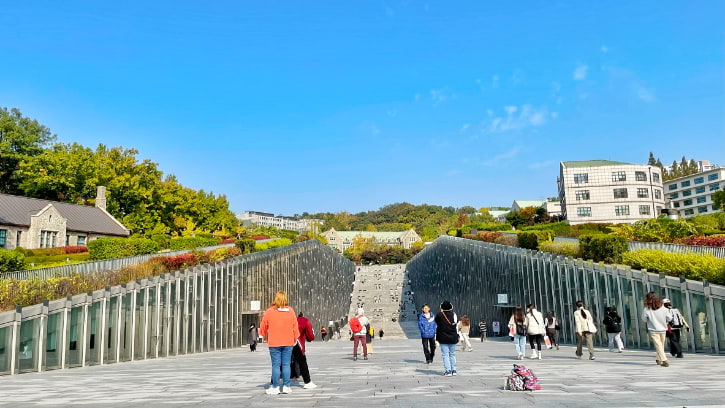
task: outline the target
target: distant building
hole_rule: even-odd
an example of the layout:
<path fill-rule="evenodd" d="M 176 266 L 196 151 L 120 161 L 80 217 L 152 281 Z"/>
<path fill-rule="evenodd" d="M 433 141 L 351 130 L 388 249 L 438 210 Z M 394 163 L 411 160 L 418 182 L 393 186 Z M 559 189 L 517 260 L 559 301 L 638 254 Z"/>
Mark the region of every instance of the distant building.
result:
<path fill-rule="evenodd" d="M 605 160 L 560 162 L 560 175 L 558 179 L 559 196 L 562 210 L 562 215 L 570 224 L 593 223 L 629 223 L 657 217 L 665 205 L 661 171 L 657 166 L 631 164 Z"/>
<path fill-rule="evenodd" d="M 510 214 L 510 210 L 488 210 L 488 213 L 493 217 L 495 221 L 503 223 L 507 221 L 505 217 L 509 212 Z"/>
<path fill-rule="evenodd" d="M 521 211 L 521 209 L 529 207 L 540 208 L 544 208 L 548 214 L 552 217 L 562 217 L 562 212 L 561 205 L 559 201 L 542 200 L 514 200 L 513 205 L 512 203 L 511 211 Z"/>
<path fill-rule="evenodd" d="M 667 202 L 667 206 L 670 210 L 670 213 L 675 212 L 681 217 L 688 218 L 698 215 L 704 215 L 724 210 L 720 208 L 716 208 L 712 200 L 712 196 L 715 192 L 725 189 L 725 167 L 717 167 L 708 163 L 710 169 L 699 173 L 667 181 L 664 184 Z"/>
<path fill-rule="evenodd" d="M 338 231 L 333 228 L 320 234 L 327 240 L 329 246 L 335 249 L 339 252 L 343 252 L 353 246 L 353 240 L 358 237 L 373 238 L 376 244 L 383 244 L 391 246 L 400 246 L 407 249 L 411 248 L 415 242 L 422 242 L 420 236 L 412 229 L 400 232 L 381 232 L 359 231 Z"/>
<path fill-rule="evenodd" d="M 270 213 L 254 211 L 248 211 L 238 215 L 237 219 L 246 227 L 259 225 L 260 226 L 275 227 L 281 229 L 303 232 L 311 230 L 317 232 L 317 228 L 323 224 L 324 220 L 314 219 L 301 219 L 293 217 L 279 215 L 275 216 L 274 214 Z"/>
<path fill-rule="evenodd" d="M 48 248 L 64 246 L 87 245 L 90 241 L 103 237 L 129 237 L 130 231 L 106 210 L 106 187 L 98 186 L 95 206 L 78 205 L 54 201 L 4 194 L 0 194 L 0 248 L 11 249 L 18 247 L 29 249 Z"/>

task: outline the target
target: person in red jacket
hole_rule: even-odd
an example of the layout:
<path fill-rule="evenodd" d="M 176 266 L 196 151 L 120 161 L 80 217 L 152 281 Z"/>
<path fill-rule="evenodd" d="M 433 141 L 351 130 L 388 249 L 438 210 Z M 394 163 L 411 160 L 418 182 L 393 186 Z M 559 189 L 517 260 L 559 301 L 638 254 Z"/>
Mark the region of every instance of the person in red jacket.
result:
<path fill-rule="evenodd" d="M 311 380 L 308 366 L 306 358 L 306 354 L 305 342 L 314 340 L 315 336 L 313 327 L 308 319 L 304 317 L 302 313 L 299 313 L 297 320 L 299 329 L 299 337 L 292 353 L 293 362 L 292 367 L 293 376 L 299 381 L 299 376 L 301 375 L 304 382 L 303 388 L 308 389 L 313 389 L 318 387 Z"/>

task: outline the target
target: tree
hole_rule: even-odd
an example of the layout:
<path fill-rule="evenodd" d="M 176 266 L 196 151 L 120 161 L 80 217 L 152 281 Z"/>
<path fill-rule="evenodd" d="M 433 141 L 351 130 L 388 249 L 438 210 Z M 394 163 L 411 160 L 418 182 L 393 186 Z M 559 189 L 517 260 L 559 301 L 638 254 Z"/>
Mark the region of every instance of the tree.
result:
<path fill-rule="evenodd" d="M 648 165 L 652 165 L 652 166 L 656 165 L 657 161 L 654 156 L 653 152 L 650 152 L 649 154 Z"/>
<path fill-rule="evenodd" d="M 41 153 L 43 149 L 56 139 L 56 135 L 52 134 L 49 129 L 35 120 L 23 116 L 19 110 L 14 108 L 9 111 L 5 108 L 0 108 L 0 193 L 17 194 L 23 193 L 19 186 L 21 180 L 17 173 L 19 166 L 22 161 Z"/>
<path fill-rule="evenodd" d="M 712 195 L 712 197 L 713 205 L 717 208 L 723 210 L 725 210 L 725 191 L 721 190 L 716 192 Z"/>

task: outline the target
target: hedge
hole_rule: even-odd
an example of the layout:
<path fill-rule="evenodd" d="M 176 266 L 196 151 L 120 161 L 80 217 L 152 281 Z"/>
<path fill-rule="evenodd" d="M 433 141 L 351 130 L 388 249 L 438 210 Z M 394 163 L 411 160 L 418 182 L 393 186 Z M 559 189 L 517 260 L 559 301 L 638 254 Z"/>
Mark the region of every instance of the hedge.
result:
<path fill-rule="evenodd" d="M 287 238 L 280 238 L 275 240 L 274 240 L 263 243 L 257 243 L 255 246 L 255 251 L 261 251 L 265 250 L 284 246 L 292 244 L 292 240 Z"/>
<path fill-rule="evenodd" d="M 622 262 L 636 269 L 646 269 L 652 272 L 661 272 L 671 276 L 676 276 L 683 275 L 689 279 L 707 279 L 713 283 L 718 284 L 725 284 L 725 260 L 711 255 L 707 255 L 690 253 L 682 254 L 656 250 L 639 250 L 622 254 Z"/>
<path fill-rule="evenodd" d="M 238 249 L 240 249 L 243 254 L 248 254 L 254 252 L 256 244 L 256 242 L 254 239 L 244 238 L 235 241 L 235 244 Z"/>
<path fill-rule="evenodd" d="M 12 251 L 8 250 L 0 249 L 0 272 L 8 272 L 21 270 L 25 269 L 25 255 L 18 251 Z"/>
<path fill-rule="evenodd" d="M 88 246 L 92 260 L 97 260 L 124 257 L 146 254 L 152 254 L 159 251 L 159 245 L 151 239 L 141 238 L 102 238 L 91 241 Z"/>
<path fill-rule="evenodd" d="M 197 248 L 217 245 L 220 241 L 218 238 L 197 236 L 195 237 L 179 237 L 171 239 L 170 242 L 169 249 L 173 251 L 180 250 Z"/>
<path fill-rule="evenodd" d="M 580 258 L 580 251 L 578 243 L 565 242 L 546 242 L 539 245 L 539 250 L 559 255 L 576 258 Z"/>
<path fill-rule="evenodd" d="M 172 238 L 171 235 L 165 234 L 153 234 L 155 235 L 151 235 L 150 239 L 157 243 L 161 249 L 168 249 L 170 245 L 170 242 Z"/>
<path fill-rule="evenodd" d="M 589 259 L 598 262 L 618 263 L 621 262 L 622 254 L 628 251 L 628 244 L 626 238 L 619 236 L 600 234 L 584 235 L 579 237 L 579 245 L 581 257 L 585 259 Z"/>
<path fill-rule="evenodd" d="M 495 239 L 494 243 L 498 244 L 516 247 L 518 246 L 518 236 L 512 235 L 504 235 Z"/>
<path fill-rule="evenodd" d="M 518 243 L 519 247 L 533 250 L 537 250 L 539 247 L 539 245 L 545 242 L 549 242 L 553 240 L 553 232 L 546 230 L 539 231 L 525 231 L 518 233 Z"/>
<path fill-rule="evenodd" d="M 34 256 L 25 258 L 26 265 L 29 267 L 34 264 L 33 268 L 37 268 L 51 266 L 58 264 L 73 263 L 78 263 L 88 261 L 90 258 L 90 253 L 85 253 L 67 254 L 51 256 Z"/>

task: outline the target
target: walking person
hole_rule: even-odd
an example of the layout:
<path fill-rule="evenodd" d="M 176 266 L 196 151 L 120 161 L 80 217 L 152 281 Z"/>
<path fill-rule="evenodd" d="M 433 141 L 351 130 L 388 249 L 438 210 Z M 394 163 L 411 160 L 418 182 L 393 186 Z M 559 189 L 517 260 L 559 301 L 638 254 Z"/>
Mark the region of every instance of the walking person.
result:
<path fill-rule="evenodd" d="M 546 319 L 546 334 L 549 338 L 551 342 L 552 346 L 556 347 L 557 350 L 559 350 L 559 345 L 557 339 L 557 331 L 560 329 L 558 321 L 552 312 L 548 312 Z"/>
<path fill-rule="evenodd" d="M 500 336 L 500 323 L 498 320 L 494 320 L 492 324 L 492 326 L 494 337 L 496 337 Z"/>
<path fill-rule="evenodd" d="M 366 343 L 368 351 L 368 354 L 373 354 L 373 351 L 372 342 L 374 338 L 374 330 L 371 325 L 372 324 L 368 324 L 366 327 Z"/>
<path fill-rule="evenodd" d="M 683 358 L 682 348 L 680 341 L 681 330 L 684 326 L 689 333 L 690 327 L 679 310 L 672 307 L 672 302 L 668 299 L 664 299 L 663 302 L 664 306 L 669 309 L 672 316 L 672 320 L 670 324 L 670 329 L 667 333 L 667 337 L 669 340 L 671 355 L 677 358 Z"/>
<path fill-rule="evenodd" d="M 509 321 L 508 328 L 509 326 L 509 335 L 514 343 L 517 354 L 517 359 L 522 360 L 525 353 L 525 349 L 527 330 L 525 324 L 525 318 L 522 307 L 518 304 L 514 309 L 514 311 Z"/>
<path fill-rule="evenodd" d="M 608 347 L 610 352 L 616 351 L 614 347 L 616 343 L 617 352 L 622 353 L 624 349 L 624 347 L 621 336 L 621 332 L 622 328 L 621 323 L 622 320 L 614 307 L 610 306 L 606 308 L 606 315 L 603 321 L 603 323 L 606 329 L 608 337 Z"/>
<path fill-rule="evenodd" d="M 366 336 L 367 330 L 366 328 L 369 324 L 369 320 L 364 314 L 364 308 L 358 308 L 356 316 L 350 319 L 349 324 L 351 333 L 354 343 L 353 356 L 353 360 L 357 362 L 357 353 L 358 345 L 362 342 L 363 356 L 363 360 L 368 360 L 367 338 Z"/>
<path fill-rule="evenodd" d="M 527 312 L 525 316 L 525 324 L 529 341 L 532 351 L 531 359 L 542 359 L 541 346 L 545 332 L 546 332 L 544 319 L 542 314 L 537 310 L 533 304 L 529 304 L 527 307 Z"/>
<path fill-rule="evenodd" d="M 258 331 L 255 325 L 256 324 L 251 324 L 248 330 L 249 338 L 249 342 L 250 352 L 255 352 L 256 350 L 258 339 Z"/>
<path fill-rule="evenodd" d="M 579 300 L 576 304 L 577 309 L 574 313 L 575 323 L 575 327 L 577 338 L 577 346 L 576 355 L 580 360 L 583 354 L 582 350 L 583 344 L 585 341 L 590 355 L 589 360 L 595 360 L 594 352 L 593 339 L 594 334 L 598 331 L 591 312 L 586 309 L 584 303 Z"/>
<path fill-rule="evenodd" d="M 444 301 L 440 306 L 440 312 L 436 315 L 434 320 L 437 326 L 436 333 L 436 339 L 440 345 L 445 371 L 444 376 L 457 376 L 456 357 L 456 345 L 459 340 L 457 329 L 458 317 L 453 311 L 453 305 L 448 301 Z"/>
<path fill-rule="evenodd" d="M 266 394 L 275 395 L 280 394 L 280 368 L 283 381 L 281 392 L 285 394 L 291 393 L 291 370 L 290 366 L 293 347 L 300 335 L 297 318 L 293 309 L 289 306 L 286 292 L 278 291 L 275 295 L 273 303 L 264 313 L 258 333 L 266 338 L 270 355 L 272 367 L 272 386 L 266 390 Z"/>
<path fill-rule="evenodd" d="M 426 360 L 426 364 L 432 364 L 435 355 L 436 345 L 435 339 L 437 327 L 435 320 L 435 316 L 431 313 L 429 305 L 425 304 L 422 308 L 422 313 L 419 314 L 418 323 L 418 327 L 420 332 L 424 355 Z"/>
<path fill-rule="evenodd" d="M 479 333 L 481 342 L 484 342 L 487 336 L 487 325 L 485 319 L 481 319 L 479 323 Z"/>
<path fill-rule="evenodd" d="M 656 292 L 649 292 L 644 299 L 644 310 L 642 316 L 642 320 L 646 322 L 648 331 L 654 345 L 656 353 L 656 363 L 664 367 L 669 367 L 669 363 L 666 355 L 664 351 L 664 346 L 668 324 L 673 320 L 671 310 L 663 306 L 663 301 Z"/>
<path fill-rule="evenodd" d="M 327 329 L 323 326 L 320 330 L 321 338 L 322 342 L 325 342 L 327 333 Z"/>
<path fill-rule="evenodd" d="M 462 350 L 466 352 L 472 352 L 472 347 L 470 341 L 470 332 L 471 328 L 469 316 L 463 315 L 457 326 L 458 332 L 460 336 L 462 345 Z"/>
<path fill-rule="evenodd" d="M 384 335 L 384 330 L 381 328 L 379 331 L 379 339 L 382 340 Z"/>
<path fill-rule="evenodd" d="M 312 383 L 306 356 L 306 351 L 305 342 L 307 341 L 312 342 L 315 338 L 315 336 L 313 328 L 309 320 L 299 313 L 297 320 L 300 334 L 293 349 L 292 377 L 298 381 L 300 376 L 304 382 L 303 388 L 308 389 L 313 389 L 318 387 L 313 383 Z"/>

